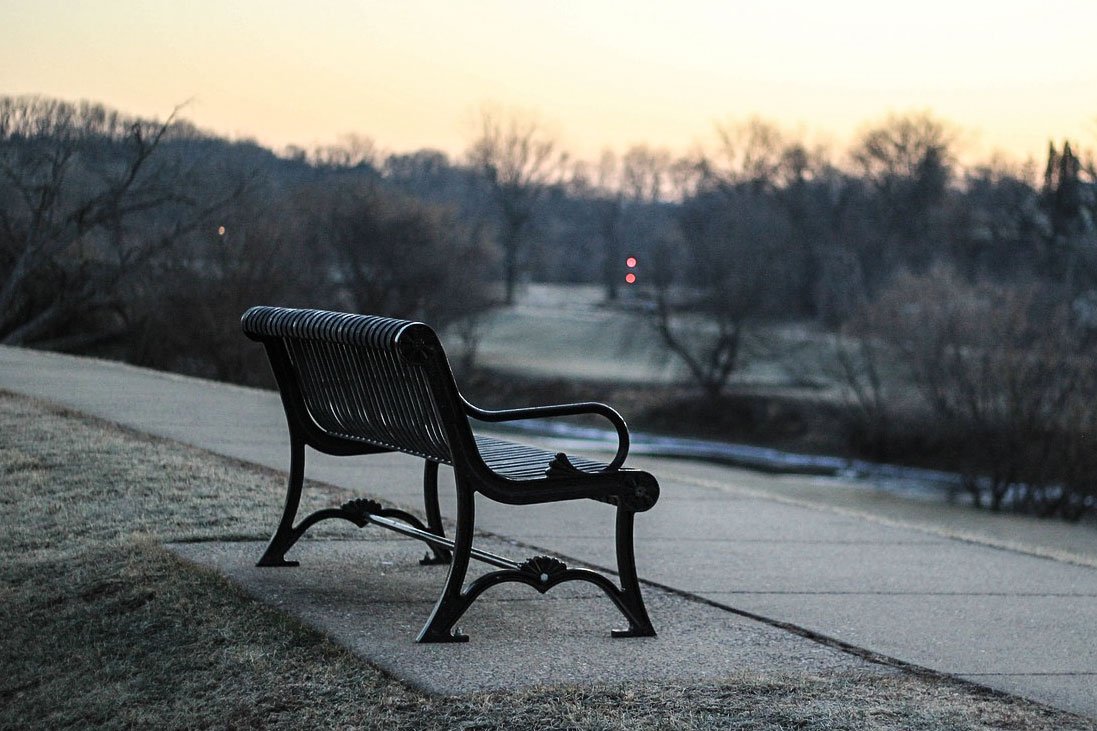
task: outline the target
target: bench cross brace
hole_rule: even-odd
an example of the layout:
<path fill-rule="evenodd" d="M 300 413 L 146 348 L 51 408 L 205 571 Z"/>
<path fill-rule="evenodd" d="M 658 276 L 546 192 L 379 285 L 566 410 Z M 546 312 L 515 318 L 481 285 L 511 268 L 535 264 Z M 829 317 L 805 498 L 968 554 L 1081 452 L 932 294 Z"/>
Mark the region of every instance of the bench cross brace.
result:
<path fill-rule="evenodd" d="M 360 527 L 372 524 L 424 542 L 432 550 L 419 562 L 425 565 L 451 564 L 446 586 L 430 618 L 417 638 L 417 642 L 461 642 L 469 639 L 458 630 L 451 631 L 455 623 L 486 589 L 505 582 L 520 582 L 543 593 L 564 582 L 579 580 L 593 584 L 604 592 L 628 621 L 628 629 L 611 631 L 614 637 L 654 636 L 654 630 L 641 599 L 633 554 L 633 511 L 617 507 L 616 547 L 621 588 L 605 576 L 590 569 L 571 568 L 557 558 L 538 556 L 519 562 L 472 546 L 473 498 L 471 490 L 459 488 L 457 532 L 453 540 L 444 535 L 437 499 L 437 463 L 427 460 L 424 485 L 429 527 L 415 516 L 403 510 L 382 507 L 377 501 L 363 498 L 352 500 L 339 507 L 317 510 L 293 526 L 303 484 L 304 444 L 292 439 L 290 475 L 283 518 L 257 566 L 297 566 L 298 562 L 285 560 L 285 553 L 316 523 L 330 519 L 344 519 Z M 470 558 L 500 569 L 480 576 L 467 586 L 462 586 Z"/>

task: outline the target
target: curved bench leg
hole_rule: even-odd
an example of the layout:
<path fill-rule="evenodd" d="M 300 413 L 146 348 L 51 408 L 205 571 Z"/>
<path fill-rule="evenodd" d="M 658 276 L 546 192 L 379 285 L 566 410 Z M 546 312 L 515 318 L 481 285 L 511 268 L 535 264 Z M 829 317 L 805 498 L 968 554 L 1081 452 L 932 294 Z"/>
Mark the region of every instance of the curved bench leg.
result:
<path fill-rule="evenodd" d="M 438 496 L 438 475 L 439 463 L 432 460 L 426 460 L 424 472 L 424 494 L 425 512 L 427 519 L 427 529 L 433 534 L 444 537 L 445 533 L 441 517 Z M 431 552 L 421 559 L 420 564 L 427 565 L 437 565 L 450 563 L 452 559 L 452 553 L 447 549 L 431 546 Z"/>
<path fill-rule="evenodd" d="M 284 560 L 285 554 L 298 538 L 293 529 L 293 525 L 298 509 L 303 485 L 305 456 L 303 440 L 291 435 L 291 460 L 284 511 L 280 521 L 263 555 L 257 563 L 260 567 L 277 566 L 297 566 L 298 562 Z"/>
<path fill-rule="evenodd" d="M 620 596 L 623 607 L 619 605 L 629 622 L 629 628 L 625 630 L 616 630 L 611 633 L 615 637 L 650 637 L 656 634 L 646 610 L 641 593 L 636 570 L 633 535 L 635 513 L 622 507 L 618 507 L 616 522 L 616 548 L 619 576 L 622 588 Z"/>
<path fill-rule="evenodd" d="M 447 580 L 432 613 L 416 639 L 419 643 L 446 642 L 463 642 L 469 639 L 458 630 L 449 632 L 471 602 L 463 592 L 463 586 L 471 555 L 474 527 L 474 493 L 459 478 L 457 488 L 457 519 L 454 536 L 454 547 Z"/>

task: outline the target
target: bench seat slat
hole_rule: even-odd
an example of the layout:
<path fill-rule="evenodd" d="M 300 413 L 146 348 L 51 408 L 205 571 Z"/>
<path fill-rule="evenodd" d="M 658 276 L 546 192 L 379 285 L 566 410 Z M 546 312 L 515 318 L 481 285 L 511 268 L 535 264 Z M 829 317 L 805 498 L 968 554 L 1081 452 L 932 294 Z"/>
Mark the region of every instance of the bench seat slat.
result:
<path fill-rule="evenodd" d="M 478 449 L 486 465 L 493 471 L 512 480 L 525 481 L 545 478 L 550 461 L 555 457 L 556 452 L 523 444 L 519 444 L 487 436 L 477 435 L 476 442 Z M 599 473 L 609 465 L 594 460 L 570 456 L 569 460 L 573 466 L 584 472 Z"/>

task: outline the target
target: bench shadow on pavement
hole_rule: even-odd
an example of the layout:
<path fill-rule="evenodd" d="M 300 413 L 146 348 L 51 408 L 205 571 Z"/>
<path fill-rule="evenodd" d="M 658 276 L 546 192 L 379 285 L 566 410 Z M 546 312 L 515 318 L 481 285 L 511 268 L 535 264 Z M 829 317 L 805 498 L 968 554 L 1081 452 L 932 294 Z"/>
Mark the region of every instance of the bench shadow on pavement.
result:
<path fill-rule="evenodd" d="M 168 549 L 184 559 L 224 575 L 259 600 L 301 620 L 365 660 L 419 690 L 440 696 L 565 684 L 621 685 L 639 682 L 711 682 L 745 671 L 814 675 L 838 672 L 883 673 L 899 672 L 781 630 L 650 586 L 644 588 L 651 614 L 659 629 L 658 637 L 617 639 L 609 635 L 624 620 L 597 588 L 575 583 L 543 596 L 531 588 L 518 585 L 498 587 L 475 604 L 460 622 L 472 641 L 462 644 L 416 644 L 415 635 L 434 604 L 446 567 L 419 565 L 420 544 L 400 539 L 378 538 L 361 540 L 305 540 L 295 549 L 300 567 L 259 568 L 254 565 L 264 546 L 257 542 L 169 544 Z M 489 550 L 505 551 L 508 546 L 499 540 L 482 539 Z"/>

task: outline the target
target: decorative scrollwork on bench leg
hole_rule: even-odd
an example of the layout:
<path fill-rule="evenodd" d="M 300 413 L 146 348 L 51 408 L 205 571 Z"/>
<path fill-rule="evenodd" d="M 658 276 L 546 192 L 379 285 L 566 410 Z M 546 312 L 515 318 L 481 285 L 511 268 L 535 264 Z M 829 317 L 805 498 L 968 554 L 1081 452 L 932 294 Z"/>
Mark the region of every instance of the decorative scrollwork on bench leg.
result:
<path fill-rule="evenodd" d="M 630 624 L 627 630 L 611 630 L 612 637 L 638 637 L 655 636 L 654 630 L 644 608 L 637 583 L 633 589 L 619 587 L 607 576 L 592 570 L 580 568 L 571 568 L 557 559 L 546 556 L 539 556 L 524 561 L 515 569 L 505 569 L 484 574 L 472 582 L 460 598 L 460 611 L 456 612 L 457 618 L 486 590 L 501 583 L 514 582 L 526 584 L 543 594 L 559 584 L 569 581 L 584 581 L 595 585 L 606 594 Z"/>
<path fill-rule="evenodd" d="M 559 584 L 569 581 L 585 581 L 598 587 L 607 595 L 628 622 L 628 629 L 611 631 L 612 637 L 650 637 L 656 634 L 644 606 L 636 573 L 632 545 L 633 511 L 621 508 L 617 511 L 617 548 L 621 585 L 617 586 L 610 578 L 593 570 L 569 567 L 558 559 L 548 556 L 537 556 L 508 568 L 487 573 L 472 581 L 466 589 L 461 590 L 468 564 L 468 555 L 471 550 L 471 495 L 467 512 L 459 515 L 453 565 L 447 584 L 430 618 L 418 637 L 418 642 L 444 642 L 465 641 L 469 638 L 457 630 L 450 635 L 450 630 L 480 595 L 489 588 L 505 582 L 519 582 L 531 587 L 543 594 Z M 459 514 L 462 509 L 459 495 Z"/>
<path fill-rule="evenodd" d="M 351 500 L 339 507 L 323 509 L 313 512 L 294 527 L 293 522 L 298 509 L 303 485 L 304 461 L 303 444 L 294 440 L 291 444 L 291 466 L 285 507 L 281 521 L 264 554 L 258 562 L 257 566 L 297 566 L 300 562 L 284 560 L 285 554 L 312 526 L 321 521 L 336 518 L 346 520 L 361 528 L 369 524 L 371 516 L 398 519 L 419 530 L 437 534 L 415 516 L 405 511 L 393 508 L 385 508 L 377 501 L 363 498 Z M 427 543 L 435 558 L 428 563 L 447 563 L 449 551 Z"/>

